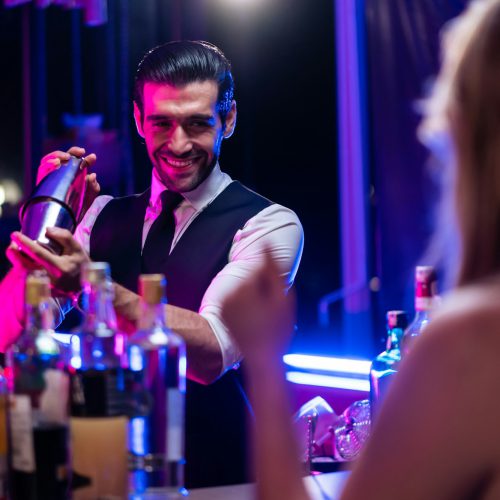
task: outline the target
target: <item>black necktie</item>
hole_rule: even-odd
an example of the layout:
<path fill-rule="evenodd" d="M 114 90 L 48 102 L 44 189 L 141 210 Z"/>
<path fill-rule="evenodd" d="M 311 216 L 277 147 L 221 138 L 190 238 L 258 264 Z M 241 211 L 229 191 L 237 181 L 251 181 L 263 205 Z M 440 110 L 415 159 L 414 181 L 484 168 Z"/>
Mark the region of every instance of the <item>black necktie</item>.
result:
<path fill-rule="evenodd" d="M 152 225 L 148 233 L 142 254 L 142 273 L 157 273 L 162 272 L 162 268 L 168 259 L 175 231 L 175 220 L 173 212 L 178 205 L 182 202 L 183 198 L 179 193 L 166 190 L 161 193 L 162 208 L 161 212 Z"/>

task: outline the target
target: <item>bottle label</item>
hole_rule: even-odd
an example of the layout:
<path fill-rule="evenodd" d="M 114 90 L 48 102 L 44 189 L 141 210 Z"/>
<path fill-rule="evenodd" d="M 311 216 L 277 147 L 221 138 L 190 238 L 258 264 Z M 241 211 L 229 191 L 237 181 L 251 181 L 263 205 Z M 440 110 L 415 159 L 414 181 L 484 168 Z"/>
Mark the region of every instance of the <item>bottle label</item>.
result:
<path fill-rule="evenodd" d="M 183 459 L 184 410 L 184 397 L 180 390 L 176 388 L 169 388 L 167 391 L 167 409 L 168 421 L 167 444 L 167 461 L 175 462 Z"/>
<path fill-rule="evenodd" d="M 122 370 L 118 369 L 99 370 L 90 369 L 76 372 L 71 379 L 71 411 L 72 415 L 77 416 L 100 417 L 118 415 L 123 415 L 124 411 L 124 399 L 125 395 L 124 390 L 124 374 Z"/>
<path fill-rule="evenodd" d="M 419 296 L 415 297 L 415 309 L 418 311 L 428 311 L 432 308 L 433 302 L 433 298 L 431 297 L 417 297 Z"/>
<path fill-rule="evenodd" d="M 99 418 L 72 417 L 70 421 L 71 431 L 71 444 L 73 459 L 73 468 L 75 476 L 79 478 L 80 483 L 73 492 L 73 499 L 78 500 L 84 500 L 102 498 L 122 499 L 127 498 L 127 481 L 128 475 L 127 460 L 127 431 L 128 419 L 124 416 Z"/>
<path fill-rule="evenodd" d="M 67 425 L 68 419 L 69 380 L 68 374 L 61 370 L 50 369 L 46 369 L 43 374 L 45 384 L 45 388 L 40 397 L 39 403 L 40 407 L 39 412 L 41 421 L 53 424 Z"/>
<path fill-rule="evenodd" d="M 14 470 L 30 473 L 35 472 L 35 464 L 33 434 L 33 419 L 31 403 L 29 396 L 25 395 L 11 395 L 9 398 L 9 406 L 12 447 L 12 466 Z"/>

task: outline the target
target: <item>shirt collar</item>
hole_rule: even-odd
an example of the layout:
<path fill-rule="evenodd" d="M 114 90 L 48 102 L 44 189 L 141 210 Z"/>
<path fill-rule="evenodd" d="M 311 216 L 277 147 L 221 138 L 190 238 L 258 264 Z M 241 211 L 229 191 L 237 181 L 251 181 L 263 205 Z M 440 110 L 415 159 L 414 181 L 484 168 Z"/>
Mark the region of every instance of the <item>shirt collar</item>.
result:
<path fill-rule="evenodd" d="M 198 187 L 193 190 L 182 194 L 186 201 L 198 211 L 202 210 L 208 204 L 232 181 L 231 177 L 227 174 L 221 171 L 218 162 L 209 175 Z M 158 203 L 158 199 L 160 195 L 166 188 L 157 176 L 156 172 L 153 169 L 151 189 L 150 205 L 154 207 Z"/>

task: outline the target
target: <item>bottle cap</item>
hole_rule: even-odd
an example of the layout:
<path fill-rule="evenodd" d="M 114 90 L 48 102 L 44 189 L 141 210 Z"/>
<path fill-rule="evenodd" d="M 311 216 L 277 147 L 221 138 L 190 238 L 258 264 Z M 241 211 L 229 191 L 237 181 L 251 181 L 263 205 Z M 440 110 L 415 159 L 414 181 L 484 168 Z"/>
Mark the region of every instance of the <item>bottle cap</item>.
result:
<path fill-rule="evenodd" d="M 415 281 L 418 283 L 424 283 L 437 281 L 436 280 L 435 270 L 433 266 L 425 266 L 416 266 L 415 275 Z"/>
<path fill-rule="evenodd" d="M 30 274 L 29 274 L 26 280 L 25 297 L 26 304 L 33 306 L 36 306 L 45 301 L 51 296 L 50 289 L 50 281 L 48 275 L 42 271 L 36 271 Z"/>
<path fill-rule="evenodd" d="M 87 262 L 82 265 L 81 276 L 81 283 L 96 284 L 102 283 L 102 282 L 107 280 L 110 276 L 110 267 L 108 263 L 104 262 Z"/>
<path fill-rule="evenodd" d="M 139 278 L 139 293 L 145 303 L 152 305 L 160 304 L 165 302 L 166 284 L 166 277 L 162 274 L 142 274 Z"/>
<path fill-rule="evenodd" d="M 387 312 L 386 319 L 387 317 L 387 328 L 392 329 L 396 328 L 405 329 L 408 325 L 408 317 L 406 312 L 401 310 L 392 310 Z"/>
<path fill-rule="evenodd" d="M 436 283 L 437 279 L 434 267 L 430 266 L 417 266 L 415 272 L 415 307 L 417 311 L 428 310 L 432 307 L 432 298 L 436 295 L 437 291 Z"/>

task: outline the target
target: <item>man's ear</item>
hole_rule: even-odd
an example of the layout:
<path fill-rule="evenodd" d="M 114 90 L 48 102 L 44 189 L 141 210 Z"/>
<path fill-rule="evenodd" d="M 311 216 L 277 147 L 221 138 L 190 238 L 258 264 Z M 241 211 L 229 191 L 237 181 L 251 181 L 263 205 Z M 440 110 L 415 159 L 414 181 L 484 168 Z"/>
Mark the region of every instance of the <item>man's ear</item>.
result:
<path fill-rule="evenodd" d="M 231 104 L 231 108 L 226 116 L 225 124 L 223 133 L 223 137 L 226 139 L 230 137 L 233 133 L 235 128 L 237 116 L 237 109 L 236 102 L 234 99 Z"/>
<path fill-rule="evenodd" d="M 134 118 L 136 127 L 139 135 L 143 138 L 145 137 L 143 129 L 141 112 L 140 111 L 136 102 L 134 100 Z"/>

